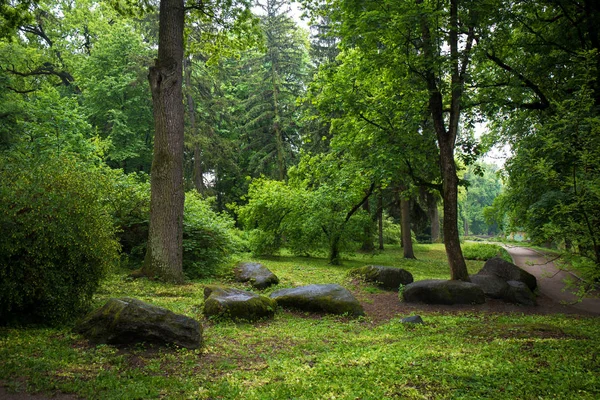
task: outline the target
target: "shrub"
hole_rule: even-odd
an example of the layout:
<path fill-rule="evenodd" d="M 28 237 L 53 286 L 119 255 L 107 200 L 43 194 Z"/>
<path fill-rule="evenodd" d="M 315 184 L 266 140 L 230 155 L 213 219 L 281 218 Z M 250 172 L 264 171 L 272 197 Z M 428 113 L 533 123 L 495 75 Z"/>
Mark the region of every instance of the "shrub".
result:
<path fill-rule="evenodd" d="M 25 320 L 50 324 L 61 323 L 73 318 L 86 309 L 101 279 L 118 258 L 119 247 L 115 237 L 115 230 L 102 198 L 108 176 L 99 168 L 65 156 L 47 159 L 43 161 L 30 160 L 26 162 L 0 158 L 0 223 L 3 233 L 0 237 L 0 320 Z"/>
<path fill-rule="evenodd" d="M 150 203 L 150 186 L 146 174 L 126 174 L 119 170 L 111 170 L 110 186 L 106 198 L 109 211 L 117 228 L 117 236 L 120 243 L 124 257 L 124 264 L 129 264 L 137 266 L 143 261 L 148 237 L 148 227 Z"/>
<path fill-rule="evenodd" d="M 478 260 L 485 261 L 489 259 L 497 256 L 502 258 L 509 262 L 513 261 L 511 257 L 508 253 L 504 248 L 500 246 L 495 244 L 477 243 L 467 243 L 462 246 L 463 255 L 465 259 L 474 260 Z"/>
<path fill-rule="evenodd" d="M 213 275 L 230 260 L 230 256 L 242 246 L 241 240 L 235 227 L 233 219 L 225 213 L 217 213 L 211 209 L 210 200 L 205 200 L 196 192 L 188 192 L 185 199 L 183 253 L 183 271 L 190 278 L 199 278 Z"/>

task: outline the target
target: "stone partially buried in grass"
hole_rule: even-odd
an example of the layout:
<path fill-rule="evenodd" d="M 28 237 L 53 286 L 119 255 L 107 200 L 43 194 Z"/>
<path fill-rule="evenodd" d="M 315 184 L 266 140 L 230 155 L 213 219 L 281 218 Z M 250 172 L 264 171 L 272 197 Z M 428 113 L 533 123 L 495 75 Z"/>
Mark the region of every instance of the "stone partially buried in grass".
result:
<path fill-rule="evenodd" d="M 249 282 L 256 289 L 262 290 L 272 285 L 275 285 L 279 283 L 278 277 L 266 267 L 259 263 L 247 262 L 243 263 L 240 263 L 234 270 L 235 277 L 238 282 Z"/>
<path fill-rule="evenodd" d="M 75 331 L 81 334 L 93 343 L 100 344 L 132 344 L 142 342 L 165 344 L 173 344 L 181 347 L 193 349 L 202 346 L 202 327 L 196 320 L 173 312 L 169 310 L 132 298 L 112 298 L 103 306 L 87 315 L 84 320 L 75 327 Z"/>
<path fill-rule="evenodd" d="M 299 287 L 279 290 L 271 294 L 271 298 L 277 301 L 279 306 L 286 307 L 309 311 L 322 312 L 334 314 L 347 314 L 353 316 L 359 316 L 364 315 L 364 310 L 358 301 L 348 290 L 337 284 L 315 284 Z"/>
<path fill-rule="evenodd" d="M 401 285 L 406 285 L 413 282 L 413 277 L 411 273 L 403 269 L 399 268 L 384 266 L 372 265 L 368 265 L 363 267 L 351 270 L 350 275 L 363 278 L 367 282 L 372 282 L 384 289 L 393 290 L 398 290 Z"/>
<path fill-rule="evenodd" d="M 430 304 L 444 304 L 448 305 L 459 304 L 481 304 L 485 303 L 485 296 L 483 290 L 477 285 L 472 283 L 460 281 L 436 280 L 425 280 L 415 282 L 405 286 L 402 291 L 403 301 Z"/>
<path fill-rule="evenodd" d="M 237 289 L 224 287 L 212 286 L 206 286 L 204 293 L 205 298 L 204 309 L 204 316 L 209 317 L 228 318 L 236 320 L 254 321 L 267 318 L 272 318 L 276 309 L 277 303 L 268 297 Z"/>

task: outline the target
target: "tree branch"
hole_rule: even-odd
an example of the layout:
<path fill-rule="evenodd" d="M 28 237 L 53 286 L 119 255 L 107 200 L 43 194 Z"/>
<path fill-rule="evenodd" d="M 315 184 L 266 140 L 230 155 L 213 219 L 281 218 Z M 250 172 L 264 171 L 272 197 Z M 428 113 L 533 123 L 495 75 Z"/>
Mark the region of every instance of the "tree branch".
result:
<path fill-rule="evenodd" d="M 350 210 L 346 216 L 344 222 L 347 222 L 352 216 L 368 199 L 371 195 L 372 194 L 375 187 L 375 183 L 372 183 L 364 198 Z"/>
<path fill-rule="evenodd" d="M 541 102 L 533 103 L 526 103 L 519 106 L 520 108 L 529 109 L 545 109 L 550 106 L 550 102 L 541 90 L 537 85 L 522 74 L 515 70 L 510 66 L 503 62 L 501 59 L 490 53 L 487 53 L 486 56 L 497 65 L 504 70 L 513 74 L 521 80 L 525 86 L 533 91 L 537 95 Z"/>

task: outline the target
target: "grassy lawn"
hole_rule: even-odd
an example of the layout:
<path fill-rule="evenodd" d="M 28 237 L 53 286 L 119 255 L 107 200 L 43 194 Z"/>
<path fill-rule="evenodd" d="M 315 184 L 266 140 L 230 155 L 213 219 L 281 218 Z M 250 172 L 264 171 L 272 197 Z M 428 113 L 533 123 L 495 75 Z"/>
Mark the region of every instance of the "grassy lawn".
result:
<path fill-rule="evenodd" d="M 49 392 L 58 391 L 72 393 L 88 399 L 147 399 L 151 398 L 196 399 L 372 399 L 395 398 L 418 399 L 475 399 L 484 398 L 507 399 L 595 399 L 600 398 L 600 318 L 557 315 L 546 316 L 458 313 L 421 313 L 427 324 L 418 326 L 404 326 L 397 316 L 384 323 L 374 323 L 368 316 L 354 320 L 341 317 L 321 316 L 280 311 L 273 320 L 252 324 L 208 321 L 202 318 L 203 284 L 216 281 L 198 281 L 182 286 L 170 286 L 144 280 L 128 280 L 125 271 L 110 277 L 94 300 L 99 306 L 111 297 L 127 296 L 139 298 L 201 320 L 204 327 L 205 346 L 198 350 L 137 346 L 126 348 L 103 345 L 93 347 L 69 329 L 0 328 L 0 378 L 10 389 Z M 312 283 L 338 283 L 349 286 L 348 269 L 368 264 L 400 266 L 410 271 L 416 280 L 449 277 L 442 245 L 416 245 L 417 260 L 403 260 L 399 249 L 393 248 L 375 256 L 356 255 L 339 267 L 328 266 L 326 260 L 285 256 L 259 260 L 281 278 L 280 288 Z M 476 272 L 483 264 L 479 261 L 468 261 L 470 272 Z M 359 286 L 358 290 L 368 294 L 372 288 Z"/>

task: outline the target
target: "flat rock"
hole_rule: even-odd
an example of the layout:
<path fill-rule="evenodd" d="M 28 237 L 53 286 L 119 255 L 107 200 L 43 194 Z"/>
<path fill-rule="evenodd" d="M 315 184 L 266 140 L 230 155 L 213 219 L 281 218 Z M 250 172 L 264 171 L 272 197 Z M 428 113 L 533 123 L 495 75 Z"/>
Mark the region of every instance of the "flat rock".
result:
<path fill-rule="evenodd" d="M 275 285 L 279 283 L 278 277 L 266 267 L 259 263 L 246 262 L 244 263 L 240 263 L 234 270 L 235 277 L 238 282 L 248 282 L 256 289 L 262 290 L 272 285 Z"/>
<path fill-rule="evenodd" d="M 508 288 L 506 294 L 504 298 L 505 301 L 520 304 L 529 306 L 533 306 L 537 304 L 536 299 L 534 294 L 525 283 L 518 281 L 507 281 Z"/>
<path fill-rule="evenodd" d="M 535 276 L 513 264 L 495 256 L 487 261 L 477 275 L 495 275 L 506 281 L 519 281 L 525 283 L 531 291 L 535 290 L 537 283 Z"/>
<path fill-rule="evenodd" d="M 483 290 L 477 285 L 469 282 L 445 280 L 424 280 L 411 283 L 403 288 L 402 295 L 404 301 L 431 304 L 444 304 L 448 305 L 457 304 L 481 304 L 485 303 L 485 296 Z"/>
<path fill-rule="evenodd" d="M 353 276 L 361 277 L 367 282 L 372 282 L 385 289 L 392 290 L 398 290 L 401 285 L 406 285 L 413 282 L 413 277 L 411 273 L 403 269 L 399 268 L 384 266 L 372 265 L 368 265 L 363 267 L 351 270 L 350 273 Z"/>
<path fill-rule="evenodd" d="M 146 342 L 162 344 L 172 344 L 182 347 L 191 349 L 200 347 L 202 343 L 202 327 L 196 320 L 173 312 L 169 310 L 132 298 L 112 298 L 103 306 L 87 315 L 82 322 L 75 327 L 75 331 L 81 334 L 93 343 L 100 344 L 131 344 L 141 342 Z"/>
<path fill-rule="evenodd" d="M 275 301 L 265 296 L 237 289 L 224 287 L 212 286 L 207 286 L 204 291 L 205 299 L 203 314 L 207 317 L 229 318 L 235 320 L 239 320 L 254 321 L 267 318 L 272 318 L 275 312 L 277 305 Z"/>
<path fill-rule="evenodd" d="M 300 287 L 277 290 L 271 294 L 271 298 L 276 300 L 279 306 L 298 309 L 308 311 L 322 312 L 334 314 L 348 314 L 354 316 L 364 315 L 364 310 L 358 301 L 348 290 L 337 284 L 314 284 Z"/>
<path fill-rule="evenodd" d="M 471 275 L 470 278 L 471 282 L 481 287 L 485 295 L 491 298 L 499 299 L 503 299 L 506 295 L 508 288 L 507 281 L 495 275 L 475 274 L 477 275 Z"/>

